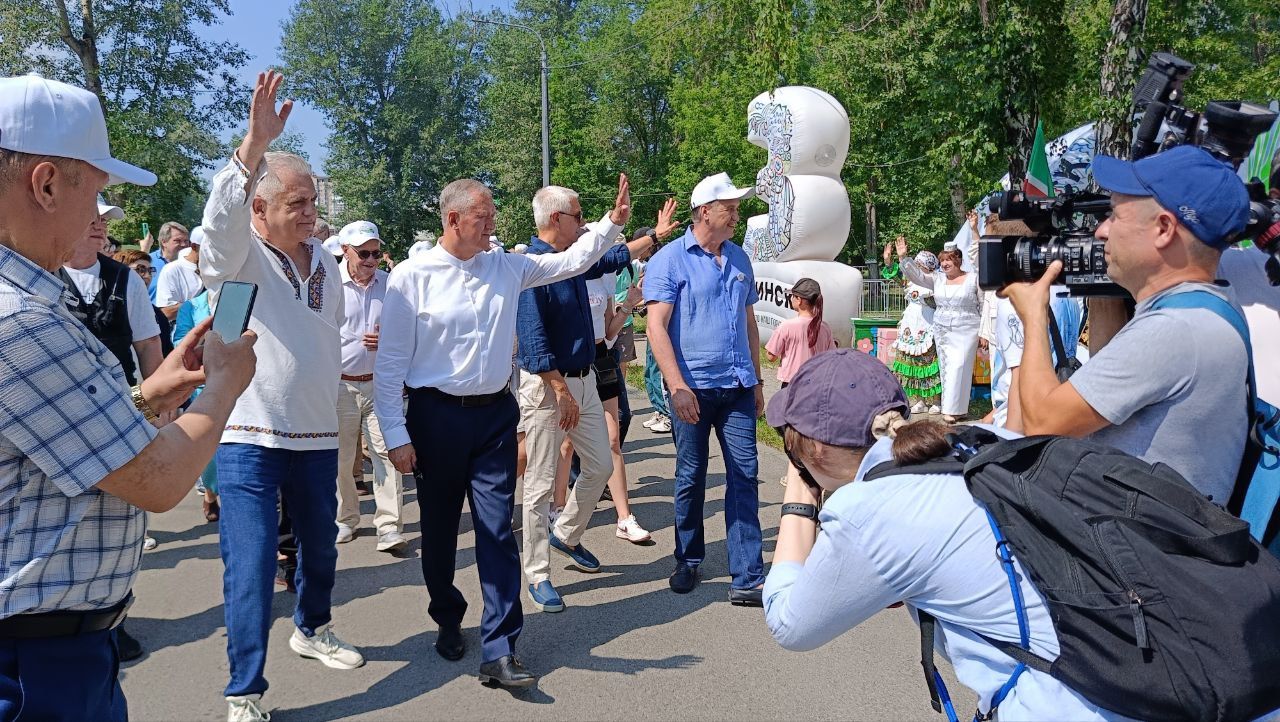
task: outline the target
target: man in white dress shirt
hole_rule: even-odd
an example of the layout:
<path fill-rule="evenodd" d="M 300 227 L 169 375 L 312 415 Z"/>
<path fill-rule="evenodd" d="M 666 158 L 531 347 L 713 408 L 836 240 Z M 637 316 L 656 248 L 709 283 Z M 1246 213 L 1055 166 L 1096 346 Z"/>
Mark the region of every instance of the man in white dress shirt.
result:
<path fill-rule="evenodd" d="M 373 373 L 379 338 L 379 323 L 387 287 L 388 273 L 377 268 L 382 255 L 380 233 L 376 225 L 367 221 L 356 221 L 343 227 L 338 235 L 344 256 L 339 262 L 344 295 L 345 318 L 341 327 L 342 367 L 338 396 L 339 437 L 337 543 L 350 542 L 361 519 L 355 480 L 346 470 L 351 470 L 359 452 L 359 437 L 362 426 L 373 456 L 375 512 L 373 521 L 378 534 L 377 551 L 398 552 L 408 544 L 401 534 L 402 492 L 400 474 L 391 463 L 373 406 Z"/>
<path fill-rule="evenodd" d="M 154 305 L 159 308 L 171 322 L 175 319 L 178 311 L 183 303 L 199 294 L 203 288 L 198 269 L 199 250 L 204 238 L 203 230 L 198 226 L 190 231 L 188 247 L 180 251 L 178 256 L 172 261 L 164 265 L 157 273 Z"/>
<path fill-rule="evenodd" d="M 489 251 L 496 211 L 490 190 L 476 180 L 457 180 L 442 189 L 439 205 L 444 231 L 438 245 L 397 265 L 391 274 L 383 308 L 381 338 L 375 366 L 375 407 L 394 465 L 403 473 L 415 473 L 422 514 L 422 564 L 430 600 L 429 613 L 439 627 L 435 649 L 445 659 L 458 660 L 466 652 L 460 628 L 467 602 L 453 583 L 459 519 L 464 496 L 470 501 L 476 538 L 476 560 L 483 590 L 481 681 L 509 687 L 525 687 L 537 682 L 513 654 L 522 626 L 520 557 L 510 523 L 514 509 L 518 408 L 510 389 L 518 296 L 522 290 L 578 275 L 608 250 L 630 216 L 628 181 L 622 175 L 614 208 L 564 252 L 533 256 Z M 401 400 L 405 386 L 410 390 L 407 417 Z"/>

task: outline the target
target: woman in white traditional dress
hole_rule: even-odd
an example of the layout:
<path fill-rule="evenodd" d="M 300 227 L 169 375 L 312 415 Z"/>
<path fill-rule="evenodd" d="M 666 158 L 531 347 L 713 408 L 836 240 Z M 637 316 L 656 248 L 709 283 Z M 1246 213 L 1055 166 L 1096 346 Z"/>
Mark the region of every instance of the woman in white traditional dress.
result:
<path fill-rule="evenodd" d="M 896 353 L 891 367 L 913 404 L 910 410 L 913 414 L 925 413 L 940 414 L 941 376 L 933 335 L 933 286 L 927 287 L 907 282 L 903 291 L 907 304 L 898 326 L 898 334 L 893 346 Z M 939 261 L 933 252 L 921 251 L 915 255 L 915 265 L 930 274 L 939 269 Z M 886 245 L 886 258 L 890 249 Z"/>
<path fill-rule="evenodd" d="M 938 353 L 942 382 L 942 411 L 947 422 L 954 423 L 967 414 L 981 315 L 981 292 L 978 286 L 976 273 L 965 273 L 962 269 L 963 256 L 954 243 L 947 243 L 938 257 L 941 266 L 939 271 L 930 274 L 907 255 L 907 242 L 900 237 L 895 244 L 904 277 L 910 282 L 933 289 L 935 306 L 933 334 Z"/>

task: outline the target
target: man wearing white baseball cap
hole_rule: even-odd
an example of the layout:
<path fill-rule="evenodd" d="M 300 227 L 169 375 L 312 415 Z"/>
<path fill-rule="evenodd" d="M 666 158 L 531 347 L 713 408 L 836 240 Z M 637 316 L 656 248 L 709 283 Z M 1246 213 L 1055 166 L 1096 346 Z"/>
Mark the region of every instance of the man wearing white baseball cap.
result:
<path fill-rule="evenodd" d="M 373 456 L 373 492 L 376 507 L 373 522 L 378 534 L 377 551 L 398 552 L 408 545 L 401 532 L 402 487 L 400 474 L 391 463 L 378 420 L 373 409 L 374 395 L 373 378 L 383 301 L 386 293 L 388 273 L 378 268 L 382 253 L 379 228 L 369 221 L 356 221 L 343 227 L 338 235 L 344 255 L 340 265 L 344 297 L 345 318 L 341 327 L 342 366 L 337 405 L 339 432 L 337 543 L 352 541 L 361 520 L 357 491 L 350 471 L 359 452 L 358 439 L 362 428 Z"/>
<path fill-rule="evenodd" d="M 670 394 L 674 439 L 676 443 L 675 518 L 675 570 L 668 582 L 675 593 L 690 593 L 698 581 L 698 568 L 705 558 L 703 515 L 710 434 L 713 428 L 720 440 L 726 471 L 725 516 L 731 583 L 728 600 L 735 605 L 760 606 L 764 573 L 761 530 L 758 513 L 758 461 L 755 438 L 755 421 L 764 412 L 759 335 L 752 307 L 758 300 L 750 258 L 731 240 L 738 222 L 740 200 L 754 195 L 753 187 L 736 188 L 724 172 L 701 180 L 691 194 L 691 225 L 682 239 L 667 244 L 647 264 L 643 289 L 648 309 L 648 332 L 652 350 Z"/>
<path fill-rule="evenodd" d="M 63 284 L 56 274 L 99 213 L 95 195 L 109 182 L 155 183 L 155 175 L 110 157 L 104 114 L 96 96 L 86 90 L 34 76 L 0 79 L 0 491 L 10 507 L 0 518 L 0 675 L 0 718 L 127 720 L 127 706 L 117 679 L 119 662 L 114 629 L 125 615 L 141 557 L 147 511 L 165 511 L 179 503 L 212 456 L 231 407 L 254 373 L 253 333 L 225 344 L 206 324 L 197 327 L 151 377 L 129 390 L 117 360 L 62 304 Z M 207 390 L 180 419 L 158 430 L 147 421 L 180 405 L 201 382 Z"/>

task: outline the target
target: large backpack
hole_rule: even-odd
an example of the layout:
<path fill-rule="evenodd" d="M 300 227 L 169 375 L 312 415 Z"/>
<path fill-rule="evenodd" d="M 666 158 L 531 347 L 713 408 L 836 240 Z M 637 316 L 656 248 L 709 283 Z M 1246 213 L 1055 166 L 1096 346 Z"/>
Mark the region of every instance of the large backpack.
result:
<path fill-rule="evenodd" d="M 1015 673 L 992 700 L 993 711 L 1027 667 L 1049 674 L 1103 709 L 1143 720 L 1251 720 L 1280 707 L 1280 562 L 1250 537 L 1248 524 L 1209 502 L 1166 464 L 1152 464 L 1095 442 L 1057 437 L 1032 437 L 1004 441 L 984 429 L 969 427 L 950 435 L 956 456 L 915 467 L 897 467 L 891 461 L 873 468 L 865 479 L 901 474 L 962 472 L 972 496 L 986 507 L 1015 599 L 1021 638 L 1016 642 L 983 637 L 1018 662 Z M 1047 602 L 1060 647 L 1060 656 L 1051 662 L 1029 652 L 1028 631 L 1009 553 L 1017 559 Z M 935 708 L 956 719 L 933 663 L 934 619 L 921 613 L 922 661 Z"/>
<path fill-rule="evenodd" d="M 1242 338 L 1249 363 L 1247 378 L 1247 409 L 1249 424 L 1245 450 L 1232 494 L 1226 508 L 1249 523 L 1252 535 L 1275 555 L 1280 558 L 1280 410 L 1257 397 L 1255 374 L 1249 329 L 1240 312 L 1221 298 L 1202 289 L 1164 296 L 1153 304 L 1152 309 L 1169 308 L 1198 308 L 1211 311 L 1230 324 Z"/>

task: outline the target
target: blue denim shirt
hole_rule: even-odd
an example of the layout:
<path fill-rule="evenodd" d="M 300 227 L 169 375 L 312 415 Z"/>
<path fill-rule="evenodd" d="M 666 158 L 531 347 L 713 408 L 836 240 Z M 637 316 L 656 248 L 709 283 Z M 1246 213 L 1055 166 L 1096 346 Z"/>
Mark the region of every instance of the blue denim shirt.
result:
<path fill-rule="evenodd" d="M 668 330 L 682 376 L 692 389 L 753 387 L 758 381 L 748 341 L 746 308 L 757 303 L 758 297 L 750 259 L 738 245 L 727 241 L 722 245 L 723 268 L 715 257 L 699 246 L 690 227 L 684 236 L 659 250 L 646 266 L 643 287 L 646 302 L 670 303 L 674 306 Z"/>
<path fill-rule="evenodd" d="M 606 252 L 596 264 L 582 274 L 547 285 L 524 290 L 520 293 L 516 321 L 518 345 L 517 361 L 522 368 L 531 373 L 541 373 L 550 371 L 575 372 L 585 369 L 595 361 L 595 339 L 586 281 L 629 266 L 631 258 L 626 244 L 618 244 Z M 526 252 L 533 255 L 556 252 L 554 248 L 535 237 Z"/>

